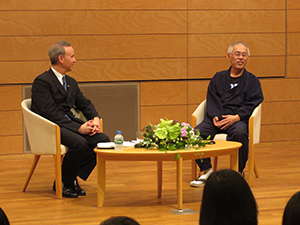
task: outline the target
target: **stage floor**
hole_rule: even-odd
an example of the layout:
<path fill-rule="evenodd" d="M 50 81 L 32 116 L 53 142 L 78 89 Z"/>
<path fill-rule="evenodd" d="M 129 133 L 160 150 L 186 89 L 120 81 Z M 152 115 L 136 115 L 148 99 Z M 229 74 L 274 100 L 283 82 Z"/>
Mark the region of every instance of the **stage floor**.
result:
<path fill-rule="evenodd" d="M 97 208 L 97 175 L 95 169 L 87 182 L 79 180 L 81 187 L 86 190 L 87 196 L 76 199 L 56 199 L 52 188 L 54 176 L 53 156 L 42 157 L 30 182 L 26 192 L 21 192 L 22 186 L 32 161 L 33 156 L 29 154 L 21 155 L 0 155 L 1 168 L 0 173 L 1 180 L 0 187 L 0 206 L 6 213 L 12 225 L 35 225 L 39 224 L 48 225 L 52 224 L 96 225 L 105 219 L 111 216 L 126 215 L 134 218 L 142 225 L 164 225 L 168 224 L 177 225 L 187 224 L 192 225 L 197 225 L 198 223 L 202 192 L 203 188 L 191 188 L 189 184 L 191 177 L 191 161 L 183 161 L 183 207 L 187 213 L 179 214 L 173 213 L 177 208 L 176 185 L 176 162 L 163 162 L 163 179 L 162 198 L 158 199 L 156 177 L 157 166 L 156 162 L 132 162 L 108 161 L 106 165 L 107 171 L 107 181 L 105 201 L 102 208 Z M 255 157 L 259 172 L 260 178 L 255 178 L 252 190 L 257 201 L 259 212 L 258 220 L 260 225 L 280 225 L 284 207 L 289 198 L 300 189 L 299 179 L 300 175 L 300 145 L 280 145 L 278 146 L 258 146 L 255 150 Z M 227 168 L 229 164 L 229 156 L 221 156 L 219 160 L 219 169 Z M 248 173 L 247 166 L 245 172 Z"/>

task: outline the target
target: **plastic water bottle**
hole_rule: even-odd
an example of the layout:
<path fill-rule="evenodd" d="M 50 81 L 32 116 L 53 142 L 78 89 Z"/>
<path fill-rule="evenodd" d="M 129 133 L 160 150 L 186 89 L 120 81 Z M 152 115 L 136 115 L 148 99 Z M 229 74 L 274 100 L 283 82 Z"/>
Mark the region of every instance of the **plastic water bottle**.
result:
<path fill-rule="evenodd" d="M 123 150 L 123 143 L 124 139 L 121 133 L 121 131 L 117 131 L 117 133 L 114 138 L 114 142 L 115 150 Z"/>

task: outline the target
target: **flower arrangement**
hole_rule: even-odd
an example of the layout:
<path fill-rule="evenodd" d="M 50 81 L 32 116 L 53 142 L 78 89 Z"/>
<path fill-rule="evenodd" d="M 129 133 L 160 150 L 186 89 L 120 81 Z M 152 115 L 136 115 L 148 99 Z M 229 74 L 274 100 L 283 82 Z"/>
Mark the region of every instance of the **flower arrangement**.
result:
<path fill-rule="evenodd" d="M 199 131 L 195 132 L 193 128 L 187 123 L 181 123 L 178 121 L 160 119 L 161 123 L 157 125 L 150 124 L 143 129 L 144 140 L 134 146 L 137 148 L 144 147 L 148 149 L 157 149 L 163 151 L 171 150 L 188 149 L 192 147 L 198 149 L 207 145 L 208 144 L 212 144 L 215 142 L 208 140 L 204 140 L 200 135 Z"/>

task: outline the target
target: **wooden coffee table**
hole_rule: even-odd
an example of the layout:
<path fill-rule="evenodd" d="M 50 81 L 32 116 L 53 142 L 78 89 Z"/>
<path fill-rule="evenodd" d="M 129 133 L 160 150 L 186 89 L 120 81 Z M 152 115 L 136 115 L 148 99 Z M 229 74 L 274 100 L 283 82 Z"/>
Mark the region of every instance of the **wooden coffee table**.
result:
<path fill-rule="evenodd" d="M 162 161 L 175 161 L 175 157 L 178 153 L 182 156 L 176 161 L 177 169 L 176 171 L 177 175 L 177 195 L 178 209 L 182 210 L 183 199 L 182 188 L 182 164 L 183 160 L 189 160 L 200 159 L 200 153 L 202 158 L 206 158 L 211 157 L 225 155 L 230 155 L 230 168 L 234 170 L 238 171 L 238 149 L 243 145 L 239 142 L 227 141 L 216 141 L 216 143 L 212 145 L 208 145 L 197 150 L 195 149 L 185 150 L 167 151 L 167 152 L 156 150 L 149 150 L 142 148 L 127 147 L 122 150 L 106 149 L 102 149 L 94 148 L 97 155 L 97 206 L 102 208 L 104 200 L 106 184 L 106 161 L 157 161 L 157 176 L 158 198 L 162 197 L 161 196 L 162 190 Z"/>

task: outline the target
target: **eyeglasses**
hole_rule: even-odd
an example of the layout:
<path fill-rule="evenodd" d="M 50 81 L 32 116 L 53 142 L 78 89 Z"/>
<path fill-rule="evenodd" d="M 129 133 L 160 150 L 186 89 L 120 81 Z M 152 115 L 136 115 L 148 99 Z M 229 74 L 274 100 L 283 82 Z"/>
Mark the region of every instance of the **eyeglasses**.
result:
<path fill-rule="evenodd" d="M 248 53 L 246 52 L 241 52 L 237 51 L 233 53 L 230 53 L 236 57 L 238 57 L 242 56 L 244 58 L 248 57 Z"/>

